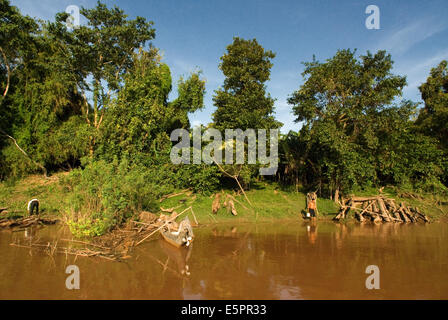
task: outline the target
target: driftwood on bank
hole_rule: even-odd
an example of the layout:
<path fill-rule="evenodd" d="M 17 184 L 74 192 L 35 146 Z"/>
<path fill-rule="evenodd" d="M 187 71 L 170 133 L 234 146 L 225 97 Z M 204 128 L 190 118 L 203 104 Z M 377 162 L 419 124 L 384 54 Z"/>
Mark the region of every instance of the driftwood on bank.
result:
<path fill-rule="evenodd" d="M 45 217 L 37 215 L 32 215 L 34 216 L 30 216 L 16 219 L 12 218 L 6 218 L 0 219 L 0 228 L 6 228 L 21 227 L 25 228 L 34 225 L 42 224 L 46 225 L 50 224 L 54 224 L 59 221 L 59 219 L 50 217 Z"/>
<path fill-rule="evenodd" d="M 233 196 L 229 194 L 222 193 L 216 193 L 212 204 L 212 213 L 217 214 L 221 207 L 226 208 L 228 213 L 229 211 L 233 216 L 237 216 L 239 214 L 238 213 L 235 206 L 235 202 L 236 202 L 241 205 L 241 206 L 247 210 L 247 207 L 246 207 Z"/>
<path fill-rule="evenodd" d="M 338 221 L 348 217 L 349 213 L 353 213 L 354 217 L 361 222 L 368 221 L 372 221 L 376 223 L 385 222 L 395 222 L 414 223 L 420 221 L 425 222 L 429 222 L 429 218 L 416 207 L 411 207 L 402 202 L 397 205 L 394 199 L 388 198 L 382 195 L 370 197 L 353 197 L 341 200 L 339 213 L 332 219 Z"/>
<path fill-rule="evenodd" d="M 190 210 L 192 213 L 196 222 L 197 220 L 191 206 L 179 213 L 173 210 L 169 216 L 162 214 L 158 216 L 149 212 L 141 212 L 138 217 L 140 221 L 132 220 L 120 227 L 112 230 L 103 236 L 93 238 L 89 241 L 83 241 L 75 239 L 57 239 L 53 243 L 45 242 L 41 242 L 39 238 L 34 239 L 30 238 L 25 241 L 12 243 L 11 246 L 40 250 L 52 255 L 57 253 L 79 257 L 96 257 L 113 261 L 122 261 L 131 257 L 132 249 L 157 234 L 159 230 L 166 226 L 174 230 L 178 227 L 175 219 L 182 215 Z M 21 219 L 0 219 L 0 227 L 4 226 L 13 227 L 26 227 L 37 224 L 48 224 L 56 223 L 57 219 L 44 218 L 37 215 Z M 69 243 L 68 245 L 60 246 L 59 242 Z"/>

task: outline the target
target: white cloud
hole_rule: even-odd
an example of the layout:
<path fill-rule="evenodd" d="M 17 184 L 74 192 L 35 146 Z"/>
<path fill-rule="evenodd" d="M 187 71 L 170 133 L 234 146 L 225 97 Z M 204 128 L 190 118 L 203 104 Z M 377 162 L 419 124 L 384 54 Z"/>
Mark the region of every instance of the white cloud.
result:
<path fill-rule="evenodd" d="M 22 14 L 28 15 L 34 18 L 53 21 L 56 13 L 61 12 L 65 12 L 67 6 L 71 5 L 75 5 L 79 7 L 93 7 L 96 3 L 91 1 L 85 0 L 38 0 L 40 1 L 32 0 L 12 0 L 11 4 L 19 8 Z"/>
<path fill-rule="evenodd" d="M 446 23 L 444 22 L 434 23 L 433 19 L 426 18 L 426 19 L 419 20 L 396 31 L 391 34 L 379 42 L 375 51 L 380 50 L 386 50 L 394 54 L 403 54 L 418 43 L 423 41 L 438 33 L 446 28 Z"/>
<path fill-rule="evenodd" d="M 421 84 L 425 82 L 429 74 L 431 69 L 435 67 L 443 60 L 448 60 L 448 49 L 444 49 L 429 57 L 419 63 L 415 63 L 415 61 L 409 61 L 402 65 L 398 67 L 396 73 L 398 74 L 402 74 L 407 76 L 408 86 L 403 90 L 405 95 L 412 99 L 420 99 L 420 94 L 418 88 Z"/>
<path fill-rule="evenodd" d="M 18 7 L 22 13 L 36 18 L 48 20 L 53 18 L 56 13 L 61 11 L 65 11 L 66 5 L 59 3 L 55 3 L 55 1 L 47 0 L 34 1 L 32 0 L 12 0 L 11 4 Z"/>

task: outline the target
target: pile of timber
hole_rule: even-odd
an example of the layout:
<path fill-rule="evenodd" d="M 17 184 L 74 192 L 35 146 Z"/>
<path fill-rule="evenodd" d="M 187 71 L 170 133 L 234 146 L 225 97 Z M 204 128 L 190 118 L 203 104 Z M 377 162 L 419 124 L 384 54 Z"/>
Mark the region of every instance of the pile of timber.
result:
<path fill-rule="evenodd" d="M 429 218 L 416 207 L 407 206 L 402 201 L 398 206 L 394 199 L 387 198 L 381 195 L 373 197 L 352 197 L 348 199 L 342 199 L 340 211 L 334 220 L 338 221 L 347 217 L 351 211 L 353 213 L 355 218 L 361 222 L 367 221 L 380 222 L 409 222 L 414 223 L 420 220 L 424 222 L 429 222 Z"/>

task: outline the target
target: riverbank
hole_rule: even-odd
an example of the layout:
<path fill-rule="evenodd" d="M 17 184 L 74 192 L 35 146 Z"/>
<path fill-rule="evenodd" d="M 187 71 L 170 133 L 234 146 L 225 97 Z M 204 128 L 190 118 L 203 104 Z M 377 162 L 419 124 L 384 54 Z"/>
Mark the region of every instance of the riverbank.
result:
<path fill-rule="evenodd" d="M 210 224 L 222 222 L 241 222 L 274 221 L 300 218 L 306 202 L 306 197 L 304 193 L 282 189 L 277 183 L 259 183 L 246 192 L 247 198 L 242 194 L 231 190 L 221 190 L 221 207 L 214 215 L 211 208 L 217 194 L 208 195 L 197 194 L 187 191 L 180 191 L 170 195 L 158 201 L 161 210 L 155 214 L 166 213 L 162 210 L 174 209 L 178 213 L 191 206 L 193 210 L 189 215 L 192 221 L 197 220 L 199 224 Z M 40 213 L 47 215 L 53 215 L 63 217 L 69 207 L 69 199 L 73 192 L 63 183 L 66 173 L 59 173 L 47 178 L 34 175 L 21 180 L 0 182 L 0 207 L 8 207 L 8 213 L 1 214 L 1 218 L 10 217 L 17 217 L 26 215 L 27 204 L 30 199 L 37 198 L 40 202 Z M 395 198 L 397 202 L 402 201 L 412 206 L 417 206 L 432 220 L 445 219 L 448 212 L 448 201 L 433 195 L 423 195 L 401 192 L 386 188 L 383 192 Z M 339 208 L 331 199 L 318 198 L 319 219 L 330 220 L 337 214 Z M 234 203 L 236 216 L 222 206 L 228 194 Z M 360 196 L 366 196 L 373 195 L 374 190 L 356 193 Z"/>

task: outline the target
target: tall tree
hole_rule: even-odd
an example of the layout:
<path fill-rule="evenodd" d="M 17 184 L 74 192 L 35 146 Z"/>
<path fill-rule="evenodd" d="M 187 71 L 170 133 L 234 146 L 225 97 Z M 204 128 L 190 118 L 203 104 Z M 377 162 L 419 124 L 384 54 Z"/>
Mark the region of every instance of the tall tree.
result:
<path fill-rule="evenodd" d="M 347 50 L 339 50 L 335 56 L 322 63 L 314 60 L 305 64 L 305 70 L 302 74 L 306 82 L 287 101 L 292 105 L 297 122 L 305 121 L 299 138 L 305 141 L 307 146 L 302 155 L 311 170 L 307 174 L 309 180 L 313 181 L 315 185 L 327 184 L 329 191 L 338 194 L 340 190 L 347 191 L 357 186 L 366 186 L 380 183 L 379 178 L 391 177 L 393 183 L 400 183 L 412 177 L 424 178 L 437 174 L 438 165 L 431 166 L 437 159 L 437 155 L 428 150 L 419 155 L 417 150 L 411 157 L 423 160 L 432 169 L 427 171 L 420 166 L 407 166 L 404 160 L 394 156 L 394 161 L 390 162 L 390 155 L 403 154 L 406 144 L 411 145 L 417 144 L 412 138 L 409 122 L 417 104 L 405 100 L 398 106 L 394 105 L 395 99 L 401 95 L 402 89 L 406 84 L 406 78 L 391 73 L 393 63 L 390 55 L 383 51 L 378 51 L 375 55 L 369 52 L 358 59 L 355 55 L 355 51 Z M 394 166 L 408 169 L 400 174 L 390 171 Z M 392 136 L 401 137 L 391 143 Z M 397 161 L 402 161 L 400 166 Z"/>
<path fill-rule="evenodd" d="M 426 134 L 437 138 L 440 142 L 443 148 L 448 151 L 448 70 L 448 63 L 445 59 L 436 67 L 432 69 L 426 82 L 419 87 L 424 104 L 424 108 L 421 109 L 417 122 L 417 125 L 421 127 Z"/>
<path fill-rule="evenodd" d="M 85 117 L 88 125 L 99 131 L 104 119 L 105 112 L 113 96 L 121 86 L 124 76 L 132 67 L 134 53 L 140 48 L 144 47 L 147 42 L 155 38 L 155 29 L 152 28 L 153 22 L 139 16 L 132 20 L 128 18 L 124 11 L 116 6 L 110 9 L 103 3 L 98 1 L 96 7 L 89 9 L 82 6 L 80 13 L 86 18 L 87 23 L 74 29 L 66 39 L 69 43 L 70 52 L 76 62 L 79 72 L 82 76 L 78 86 L 85 100 Z M 89 114 L 90 109 L 85 88 L 92 93 L 93 115 Z M 64 21 L 68 15 L 59 13 L 57 21 Z M 93 154 L 94 137 L 92 137 L 91 153 Z M 87 83 L 87 79 L 92 79 L 91 83 Z"/>
<path fill-rule="evenodd" d="M 158 136 L 164 136 L 169 143 L 169 135 L 174 128 L 189 128 L 188 113 L 203 108 L 203 98 L 205 91 L 205 81 L 200 79 L 199 74 L 194 73 L 187 79 L 180 79 L 178 86 L 178 98 L 171 102 L 167 101 L 172 88 L 172 81 L 170 69 L 167 65 L 161 62 L 161 58 L 155 48 L 149 51 L 140 50 L 139 54 L 135 54 L 133 66 L 125 77 L 123 88 L 119 91 L 117 99 L 113 100 L 105 117 L 105 127 L 102 136 L 101 154 L 110 159 L 114 156 L 132 155 L 134 159 L 138 157 L 150 158 L 153 154 L 153 143 Z"/>
<path fill-rule="evenodd" d="M 11 78 L 13 74 L 22 63 L 26 55 L 29 46 L 32 45 L 33 35 L 37 32 L 38 28 L 37 23 L 31 18 L 27 16 L 23 16 L 15 6 L 11 6 L 9 0 L 0 0 L 0 58 L 2 70 L 5 80 L 2 79 L 1 88 L 1 96 L 5 98 L 11 86 Z"/>
<path fill-rule="evenodd" d="M 274 109 L 274 100 L 266 91 L 266 83 L 270 77 L 270 70 L 273 65 L 271 61 L 275 56 L 273 52 L 265 49 L 258 43 L 256 39 L 247 40 L 235 37 L 232 44 L 227 47 L 227 53 L 221 57 L 221 62 L 219 66 L 225 77 L 224 83 L 221 89 L 216 90 L 213 99 L 214 103 L 217 108 L 213 115 L 214 126 L 219 130 L 239 128 L 244 130 L 248 128 L 258 129 L 277 128 L 281 125 L 275 120 L 273 115 Z"/>
<path fill-rule="evenodd" d="M 84 152 L 81 146 L 84 142 L 82 137 L 74 139 L 78 135 L 72 133 L 67 136 L 67 130 L 59 131 L 61 125 L 70 120 L 71 128 L 77 133 L 82 131 L 80 127 L 72 127 L 80 122 L 70 117 L 77 117 L 81 116 L 82 98 L 77 89 L 77 82 L 75 77 L 73 60 L 67 53 L 67 44 L 54 33 L 55 24 L 48 22 L 41 22 L 38 31 L 32 38 L 22 59 L 21 63 L 13 77 L 15 85 L 8 98 L 8 104 L 14 115 L 11 127 L 10 133 L 15 139 L 14 144 L 18 144 L 17 150 L 7 149 L 5 154 L 12 167 L 23 173 L 34 171 L 33 166 L 29 166 L 28 161 L 23 161 L 23 153 L 37 161 L 36 165 L 44 171 L 48 168 L 59 168 L 66 165 L 68 160 L 72 165 Z"/>
<path fill-rule="evenodd" d="M 16 82 L 14 77 L 23 67 L 26 62 L 32 58 L 30 56 L 33 51 L 36 35 L 39 30 L 38 25 L 32 18 L 22 15 L 16 6 L 11 6 L 9 0 L 0 0 L 0 86 L 1 90 L 0 101 L 0 152 L 7 145 L 6 141 L 11 142 L 11 148 L 18 152 L 23 159 L 23 155 L 30 160 L 35 165 L 41 168 L 46 174 L 46 169 L 41 164 L 37 162 L 25 151 L 21 142 L 16 139 L 17 138 L 13 132 L 14 125 L 17 120 L 17 110 L 11 106 L 12 102 L 8 94 L 12 91 L 11 88 L 12 82 Z M 6 168 L 5 158 L 1 157 L 0 162 L 2 168 Z M 4 174 L 4 172 L 0 172 L 0 176 Z"/>
<path fill-rule="evenodd" d="M 438 66 L 432 69 L 426 82 L 422 84 L 419 88 L 425 106 L 420 110 L 416 123 L 420 131 L 431 137 L 438 139 L 440 147 L 444 152 L 445 156 L 444 171 L 444 184 L 448 186 L 448 109 L 448 62 L 444 59 Z"/>

